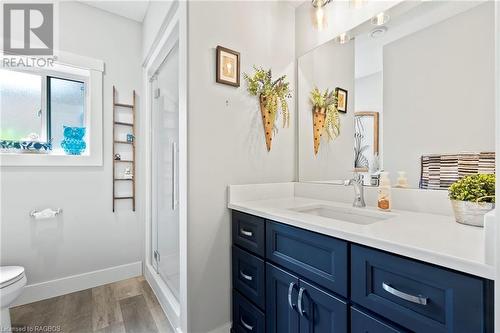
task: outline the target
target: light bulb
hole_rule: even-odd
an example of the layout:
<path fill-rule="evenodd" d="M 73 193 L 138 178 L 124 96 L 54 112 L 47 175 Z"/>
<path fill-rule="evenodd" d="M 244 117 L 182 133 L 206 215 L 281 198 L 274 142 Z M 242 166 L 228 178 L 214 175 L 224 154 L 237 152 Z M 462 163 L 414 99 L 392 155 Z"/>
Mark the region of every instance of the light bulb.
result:
<path fill-rule="evenodd" d="M 352 0 L 350 3 L 352 8 L 358 9 L 362 7 L 363 7 L 364 3 L 364 0 Z"/>
<path fill-rule="evenodd" d="M 345 32 L 336 37 L 335 41 L 339 44 L 345 44 L 349 42 L 352 39 L 350 35 L 349 35 Z"/>
<path fill-rule="evenodd" d="M 381 26 L 385 24 L 389 21 L 390 18 L 389 15 L 388 15 L 383 12 L 381 12 L 374 17 L 372 18 L 371 23 L 378 26 Z"/>
<path fill-rule="evenodd" d="M 324 26 L 324 11 L 322 7 L 318 7 L 316 10 L 316 24 L 319 31 L 322 31 Z"/>

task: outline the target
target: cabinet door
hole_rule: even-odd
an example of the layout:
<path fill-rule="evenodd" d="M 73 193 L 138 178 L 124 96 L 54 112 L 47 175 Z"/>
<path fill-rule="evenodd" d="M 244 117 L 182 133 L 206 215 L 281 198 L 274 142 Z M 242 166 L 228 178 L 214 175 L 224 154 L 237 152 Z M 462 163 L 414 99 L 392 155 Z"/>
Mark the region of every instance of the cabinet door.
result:
<path fill-rule="evenodd" d="M 351 250 L 351 297 L 352 301 L 397 324 L 416 332 L 449 333 L 474 333 L 487 332 L 491 324 L 489 318 L 485 318 L 489 305 L 488 287 L 482 279 L 455 272 L 449 270 L 358 245 L 352 245 Z"/>
<path fill-rule="evenodd" d="M 344 241 L 309 231 L 275 222 L 268 221 L 266 225 L 266 258 L 271 261 L 302 276 L 308 280 L 345 297 L 348 297 L 348 244 Z"/>
<path fill-rule="evenodd" d="M 389 324 L 382 321 L 355 308 L 351 307 L 351 333 L 408 333 L 408 331 L 390 326 Z"/>
<path fill-rule="evenodd" d="M 267 333 L 299 333 L 299 316 L 297 309 L 298 285 L 299 281 L 297 277 L 268 263 L 266 265 L 266 321 Z"/>
<path fill-rule="evenodd" d="M 300 333 L 322 333 L 326 332 L 333 333 L 347 333 L 347 306 L 346 302 L 321 289 L 301 280 L 300 281 L 300 287 L 297 304 L 300 315 Z"/>

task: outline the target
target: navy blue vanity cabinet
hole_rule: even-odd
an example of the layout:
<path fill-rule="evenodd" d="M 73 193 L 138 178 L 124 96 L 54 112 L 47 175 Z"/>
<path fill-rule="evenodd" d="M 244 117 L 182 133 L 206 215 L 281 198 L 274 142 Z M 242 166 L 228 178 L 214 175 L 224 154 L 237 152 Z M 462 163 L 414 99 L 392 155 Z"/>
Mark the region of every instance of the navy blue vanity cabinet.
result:
<path fill-rule="evenodd" d="M 233 333 L 348 333 L 493 333 L 493 282 L 488 280 L 397 255 L 240 212 L 232 211 L 232 237 Z"/>
<path fill-rule="evenodd" d="M 320 333 L 324 332 L 333 333 L 347 333 L 347 305 L 345 301 L 324 290 L 305 281 L 291 273 L 267 263 L 266 268 L 267 277 L 266 282 L 267 301 L 266 308 L 267 333 L 279 333 L 283 332 L 294 333 Z"/>
<path fill-rule="evenodd" d="M 247 300 L 236 291 L 233 291 L 233 319 L 232 332 L 235 333 L 265 333 L 265 317 L 263 313 L 256 307 L 252 303 Z"/>
<path fill-rule="evenodd" d="M 263 260 L 233 245 L 232 256 L 232 268 L 233 272 L 232 277 L 233 287 L 262 309 L 265 309 L 265 265 Z"/>
<path fill-rule="evenodd" d="M 366 313 L 351 306 L 351 332 L 354 333 L 409 333 L 409 331 L 403 329 L 397 328 L 374 316 Z"/>
<path fill-rule="evenodd" d="M 268 333 L 279 333 L 283 332 L 294 333 L 299 333 L 299 314 L 297 311 L 297 304 L 299 280 L 297 276 L 267 263 L 266 266 L 266 325 Z"/>
<path fill-rule="evenodd" d="M 348 307 L 345 301 L 322 289 L 304 281 L 300 280 L 299 286 L 298 305 L 299 314 L 301 314 L 300 321 L 300 333 L 320 333 L 324 332 L 341 333 L 347 333 L 348 320 L 347 309 Z"/>
<path fill-rule="evenodd" d="M 266 259 L 286 268 L 298 274 L 319 285 L 345 297 L 348 297 L 348 246 L 347 242 L 298 228 L 270 221 L 267 221 L 266 230 Z"/>
<path fill-rule="evenodd" d="M 247 214 L 235 211 L 232 212 L 232 235 L 233 243 L 244 249 L 263 257 L 265 254 L 265 221 L 264 219 Z"/>
<path fill-rule="evenodd" d="M 488 331 L 487 315 L 487 302 L 485 298 L 487 288 L 485 280 L 401 257 L 380 251 L 357 245 L 351 245 L 351 297 L 352 301 L 394 322 L 415 332 L 435 333 L 461 333 L 484 332 Z"/>

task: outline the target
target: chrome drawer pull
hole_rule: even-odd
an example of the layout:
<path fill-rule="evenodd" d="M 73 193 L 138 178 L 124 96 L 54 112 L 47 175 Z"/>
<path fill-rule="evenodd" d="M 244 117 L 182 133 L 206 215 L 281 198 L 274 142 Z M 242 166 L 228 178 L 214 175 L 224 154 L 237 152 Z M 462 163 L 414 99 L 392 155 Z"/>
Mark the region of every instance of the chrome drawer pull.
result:
<path fill-rule="evenodd" d="M 303 308 L 303 295 L 305 291 L 305 288 L 301 287 L 299 291 L 298 298 L 298 307 L 299 313 L 302 317 L 303 316 L 307 313 L 306 312 Z"/>
<path fill-rule="evenodd" d="M 241 234 L 248 237 L 252 237 L 253 236 L 253 232 L 245 230 L 246 229 L 241 228 L 240 231 Z"/>
<path fill-rule="evenodd" d="M 398 290 L 392 287 L 384 281 L 382 284 L 383 289 L 389 293 L 397 297 L 410 302 L 417 304 L 423 305 L 427 305 L 428 301 L 428 298 L 420 295 L 416 296 L 405 293 Z"/>
<path fill-rule="evenodd" d="M 292 293 L 295 286 L 296 285 L 295 282 L 291 282 L 289 286 L 288 293 L 288 304 L 291 309 L 294 310 L 296 305 L 292 303 Z"/>
<path fill-rule="evenodd" d="M 240 321 L 243 326 L 248 330 L 251 331 L 253 330 L 253 326 L 247 324 L 243 319 L 243 317 L 240 317 Z"/>
<path fill-rule="evenodd" d="M 252 281 L 253 279 L 253 277 L 249 275 L 242 273 L 244 272 L 240 270 L 240 275 L 245 279 L 249 281 Z"/>

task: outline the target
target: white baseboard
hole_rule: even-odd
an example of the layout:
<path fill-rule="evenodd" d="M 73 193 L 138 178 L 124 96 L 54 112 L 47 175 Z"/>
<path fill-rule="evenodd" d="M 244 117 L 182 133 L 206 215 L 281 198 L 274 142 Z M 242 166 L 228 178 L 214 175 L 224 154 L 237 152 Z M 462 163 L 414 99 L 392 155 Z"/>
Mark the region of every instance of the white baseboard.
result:
<path fill-rule="evenodd" d="M 16 306 L 34 302 L 90 288 L 142 275 L 142 261 L 111 267 L 100 270 L 85 273 L 39 283 L 28 285 L 25 287 L 21 295 L 12 306 Z M 29 282 L 29 275 L 27 277 Z"/>
<path fill-rule="evenodd" d="M 144 275 L 146 279 L 151 287 L 159 302 L 170 324 L 175 330 L 178 333 L 182 333 L 179 323 L 180 323 L 180 304 L 165 283 L 159 276 L 151 265 L 146 264 L 144 270 Z"/>
<path fill-rule="evenodd" d="M 208 332 L 209 333 L 229 333 L 231 328 L 231 322 L 229 322 L 215 329 Z"/>

